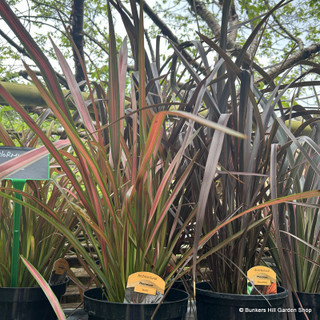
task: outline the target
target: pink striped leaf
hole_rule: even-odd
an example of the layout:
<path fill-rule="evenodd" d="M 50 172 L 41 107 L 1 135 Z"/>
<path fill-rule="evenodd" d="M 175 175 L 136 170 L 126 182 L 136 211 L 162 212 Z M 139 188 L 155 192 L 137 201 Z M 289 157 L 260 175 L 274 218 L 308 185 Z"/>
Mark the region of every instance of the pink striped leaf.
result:
<path fill-rule="evenodd" d="M 51 41 L 54 49 L 60 65 L 68 83 L 73 98 L 75 102 L 75 105 L 86 127 L 90 133 L 94 135 L 95 139 L 97 140 L 97 133 L 93 133 L 97 130 L 94 127 L 88 110 L 83 99 L 80 89 L 65 58 L 64 57 L 61 52 L 51 39 Z"/>
<path fill-rule="evenodd" d="M 58 320 L 66 320 L 66 317 L 58 300 L 56 296 L 53 292 L 48 284 L 45 280 L 41 275 L 28 260 L 21 256 L 22 261 L 42 289 L 49 301 L 58 318 Z"/>

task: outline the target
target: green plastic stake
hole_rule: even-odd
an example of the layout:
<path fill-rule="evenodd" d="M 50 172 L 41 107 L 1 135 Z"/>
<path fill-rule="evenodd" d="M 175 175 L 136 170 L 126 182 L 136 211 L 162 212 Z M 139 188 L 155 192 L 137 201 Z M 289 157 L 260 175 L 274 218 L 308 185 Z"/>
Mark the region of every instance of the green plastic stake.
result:
<path fill-rule="evenodd" d="M 12 252 L 11 271 L 11 287 L 17 287 L 18 274 L 19 252 L 19 248 L 20 228 L 21 206 L 21 204 L 15 202 L 14 205 L 14 215 L 13 238 Z M 22 191 L 26 182 L 26 180 L 22 180 L 14 179 L 12 180 L 13 186 L 14 188 L 19 190 Z M 19 193 L 15 193 L 15 195 L 16 199 L 21 200 L 22 198 L 20 194 Z"/>

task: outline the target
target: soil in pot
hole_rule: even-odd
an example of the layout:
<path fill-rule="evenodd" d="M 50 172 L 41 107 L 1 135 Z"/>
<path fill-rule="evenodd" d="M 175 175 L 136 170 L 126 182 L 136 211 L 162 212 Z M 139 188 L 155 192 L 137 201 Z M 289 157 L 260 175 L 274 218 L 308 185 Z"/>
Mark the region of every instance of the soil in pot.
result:
<path fill-rule="evenodd" d="M 0 290 L 0 320 L 56 320 L 56 316 L 46 296 L 40 287 L 32 287 L 28 288 L 22 287 L 13 288 L 9 287 L 2 287 Z M 59 301 L 64 293 L 65 293 L 68 281 L 67 279 L 64 283 L 57 285 L 51 287 Z"/>
<path fill-rule="evenodd" d="M 258 295 L 245 295 L 235 294 L 217 293 L 212 291 L 208 283 L 204 282 L 197 284 L 196 291 L 196 303 L 198 320 L 258 320 L 280 320 L 285 319 L 286 315 L 283 309 L 284 304 L 288 294 L 287 290 L 281 287 L 278 287 L 278 293 L 264 296 Z"/>
<path fill-rule="evenodd" d="M 293 293 L 293 298 L 294 306 L 297 311 L 296 312 L 296 320 L 305 320 L 307 319 L 303 311 L 305 311 L 309 319 L 310 320 L 320 320 L 320 294 L 312 293 L 297 292 L 300 301 L 303 307 L 302 309 L 300 305 L 294 294 Z"/>
<path fill-rule="evenodd" d="M 84 294 L 84 308 L 88 315 L 88 320 L 150 320 L 152 315 L 158 304 L 138 304 L 118 303 L 110 302 L 105 299 L 101 289 L 98 288 L 88 290 Z M 188 303 L 189 295 L 183 291 L 175 289 L 171 289 L 168 293 L 164 301 L 161 305 L 154 318 L 154 320 L 181 320 L 185 319 Z"/>

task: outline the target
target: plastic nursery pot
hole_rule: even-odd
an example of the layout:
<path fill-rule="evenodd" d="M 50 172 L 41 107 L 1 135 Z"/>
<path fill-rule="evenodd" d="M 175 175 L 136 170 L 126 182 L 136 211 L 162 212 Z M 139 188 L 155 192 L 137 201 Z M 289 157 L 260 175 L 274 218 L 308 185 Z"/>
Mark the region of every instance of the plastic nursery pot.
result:
<path fill-rule="evenodd" d="M 0 290 L 0 320 L 56 320 L 56 315 L 51 306 L 45 294 L 40 287 L 2 287 Z M 64 283 L 57 285 L 51 287 L 59 301 L 65 292 L 68 282 L 68 278 Z"/>
<path fill-rule="evenodd" d="M 234 320 L 281 320 L 285 318 L 286 314 L 283 307 L 285 300 L 288 295 L 288 291 L 282 287 L 278 287 L 278 293 L 264 296 L 259 295 L 231 294 L 213 292 L 207 282 L 201 282 L 196 285 L 196 303 L 198 320 L 223 320 L 227 319 Z"/>
<path fill-rule="evenodd" d="M 296 309 L 296 320 L 304 320 L 308 319 L 305 316 L 304 311 L 310 320 L 320 320 L 320 294 L 312 293 L 297 292 L 300 301 L 302 305 L 302 308 L 300 305 L 294 294 L 293 295 L 294 308 Z"/>
<path fill-rule="evenodd" d="M 175 281 L 172 286 L 173 289 L 177 289 L 181 290 L 189 292 L 188 291 L 189 288 L 189 291 L 192 286 L 192 280 L 191 276 L 187 275 L 188 276 L 185 276 L 183 280 L 181 278 Z"/>
<path fill-rule="evenodd" d="M 150 320 L 152 315 L 158 304 L 134 304 L 110 302 L 105 299 L 100 288 L 87 290 L 84 294 L 84 308 L 88 315 L 88 320 Z M 189 295 L 183 291 L 175 289 L 171 289 L 155 315 L 154 320 L 184 320 L 186 315 Z"/>

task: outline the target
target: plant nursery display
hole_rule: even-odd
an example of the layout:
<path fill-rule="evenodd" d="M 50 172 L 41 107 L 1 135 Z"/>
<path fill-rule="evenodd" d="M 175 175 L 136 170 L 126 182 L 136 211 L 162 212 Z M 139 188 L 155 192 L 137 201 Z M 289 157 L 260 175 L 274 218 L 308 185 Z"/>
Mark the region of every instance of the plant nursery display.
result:
<path fill-rule="evenodd" d="M 218 145 L 222 144 L 221 134 L 225 133 L 244 136 L 224 126 L 222 121 L 215 123 L 196 115 L 197 111 L 191 112 L 169 110 L 173 104 L 162 97 L 168 93 L 159 91 L 157 86 L 146 88 L 146 78 L 154 79 L 158 75 L 146 74 L 145 70 L 150 70 L 144 55 L 142 20 L 135 16 L 135 25 L 125 20 L 130 31 L 139 31 L 136 38 L 130 38 L 131 44 L 137 51 L 138 76 L 132 75 L 129 93 L 125 88 L 126 79 L 127 41 L 124 39 L 118 58 L 116 50 L 113 26 L 110 18 L 109 25 L 110 34 L 109 41 L 109 80 L 107 93 L 97 84 L 91 88 L 91 84 L 87 83 L 90 93 L 90 101 L 85 103 L 78 86 L 64 58 L 57 47 L 53 46 L 71 90 L 73 100 L 77 109 L 72 115 L 51 66 L 32 38 L 24 29 L 5 2 L 1 2 L 0 13 L 22 42 L 42 72 L 46 88 L 27 65 L 25 65 L 34 83 L 64 131 L 66 138 L 53 142 L 42 132 L 41 128 L 3 87 L 0 87 L 1 95 L 21 116 L 44 145 L 2 165 L 1 178 L 22 168 L 24 164 L 40 158 L 49 152 L 62 175 L 64 184 L 59 188 L 62 199 L 78 222 L 75 226 L 66 225 L 59 214 L 59 207 L 53 207 L 44 201 L 37 201 L 38 207 L 33 204 L 34 196 L 23 192 L 19 193 L 31 202 L 23 202 L 1 191 L 1 196 L 21 204 L 35 215 L 43 218 L 54 226 L 57 231 L 65 236 L 77 254 L 80 261 L 109 302 L 123 302 L 126 284 L 129 275 L 137 271 L 153 272 L 168 281 L 172 279 L 179 266 L 174 264 L 171 271 L 167 272 L 174 249 L 186 225 L 192 221 L 196 210 L 181 224 L 179 220 L 180 206 L 171 206 L 175 200 L 179 201 L 183 194 L 184 183 L 194 164 L 194 159 L 186 159 L 183 155 L 185 149 L 191 142 L 194 135 L 192 128 L 195 121 L 221 133 L 217 140 Z M 177 121 L 175 117 L 186 118 L 186 132 L 181 146 L 175 147 L 169 144 L 170 130 L 166 131 L 167 127 L 173 126 Z M 198 89 L 191 98 L 190 105 L 198 99 L 195 106 L 198 108 L 204 92 Z M 187 293 L 178 293 L 178 299 L 186 307 Z M 167 222 L 169 214 L 174 217 L 174 222 L 171 226 Z M 166 298 L 166 302 L 172 300 L 173 290 Z M 185 259 L 192 256 L 190 248 L 185 255 Z M 162 111 L 153 109 L 157 104 L 162 107 Z M 127 99 L 130 103 L 126 105 L 124 99 L 128 93 Z M 98 316 L 88 310 L 89 316 Z M 135 43 L 139 38 L 139 48 Z M 153 80 L 157 85 L 160 80 Z M 205 84 L 199 84 L 199 89 Z M 182 165 L 184 170 L 178 170 Z"/>
<path fill-rule="evenodd" d="M 295 104 L 285 106 L 282 100 L 295 85 L 315 70 L 308 71 L 296 79 L 288 78 L 289 70 L 276 81 L 269 78 L 264 70 L 255 63 L 255 51 L 249 50 L 263 34 L 268 18 L 286 2 L 281 1 L 262 16 L 243 46 L 232 56 L 226 46 L 228 23 L 222 23 L 220 39 L 216 40 L 199 33 L 199 39 L 178 45 L 170 42 L 172 55 L 161 64 L 161 45 L 157 43 L 154 63 L 144 45 L 143 1 L 130 1 L 126 10 L 120 2 L 106 1 L 108 33 L 107 81 L 91 81 L 86 66 L 66 26 L 65 32 L 81 64 L 84 81 L 77 82 L 65 57 L 51 39 L 51 44 L 61 68 L 68 92 L 63 91 L 55 69 L 5 1 L 0 0 L 0 15 L 11 29 L 39 70 L 40 77 L 24 62 L 27 73 L 46 105 L 41 115 L 59 127 L 60 136 L 52 138 L 41 122 L 33 119 L 21 103 L 0 84 L 0 95 L 29 127 L 33 149 L 16 158 L 0 164 L 0 187 L 1 226 L 8 236 L 12 231 L 12 203 L 22 206 L 21 241 L 24 236 L 31 244 L 22 255 L 32 262 L 46 280 L 50 277 L 44 265 L 35 263 L 30 257 L 37 254 L 51 261 L 63 256 L 71 248 L 90 277 L 93 287 L 84 292 L 84 307 L 90 320 L 139 319 L 177 320 L 185 318 L 189 296 L 186 291 L 172 289 L 174 281 L 185 275 L 191 275 L 196 302 L 198 319 L 256 319 L 256 309 L 268 309 L 259 319 L 281 320 L 286 313 L 271 311 L 287 305 L 288 290 L 309 286 L 311 291 L 318 291 L 319 241 L 319 156 L 317 113 Z M 49 154 L 51 179 L 47 181 L 28 182 L 24 190 L 16 190 L 6 178 Z M 267 295 L 257 289 L 251 280 L 255 294 L 247 294 L 248 269 L 267 263 L 277 273 L 277 291 Z M 157 286 L 147 293 L 160 298 L 160 303 L 142 303 L 127 280 L 138 272 L 162 278 L 166 287 Z M 117 43 L 112 17 L 117 10 L 128 35 Z M 4 268 L 11 242 L 0 232 L 0 268 Z M 224 1 L 222 7 L 222 21 L 230 21 L 230 1 Z M 16 144 L 5 130 L 0 130 L 0 139 L 7 147 Z M 303 269 L 304 279 L 296 281 L 295 269 Z M 0 282 L 9 276 L 7 270 L 0 274 Z M 192 59 L 184 54 L 187 47 L 193 55 Z M 299 124 L 294 131 L 290 123 Z M 129 73 L 128 60 L 132 65 Z"/>

